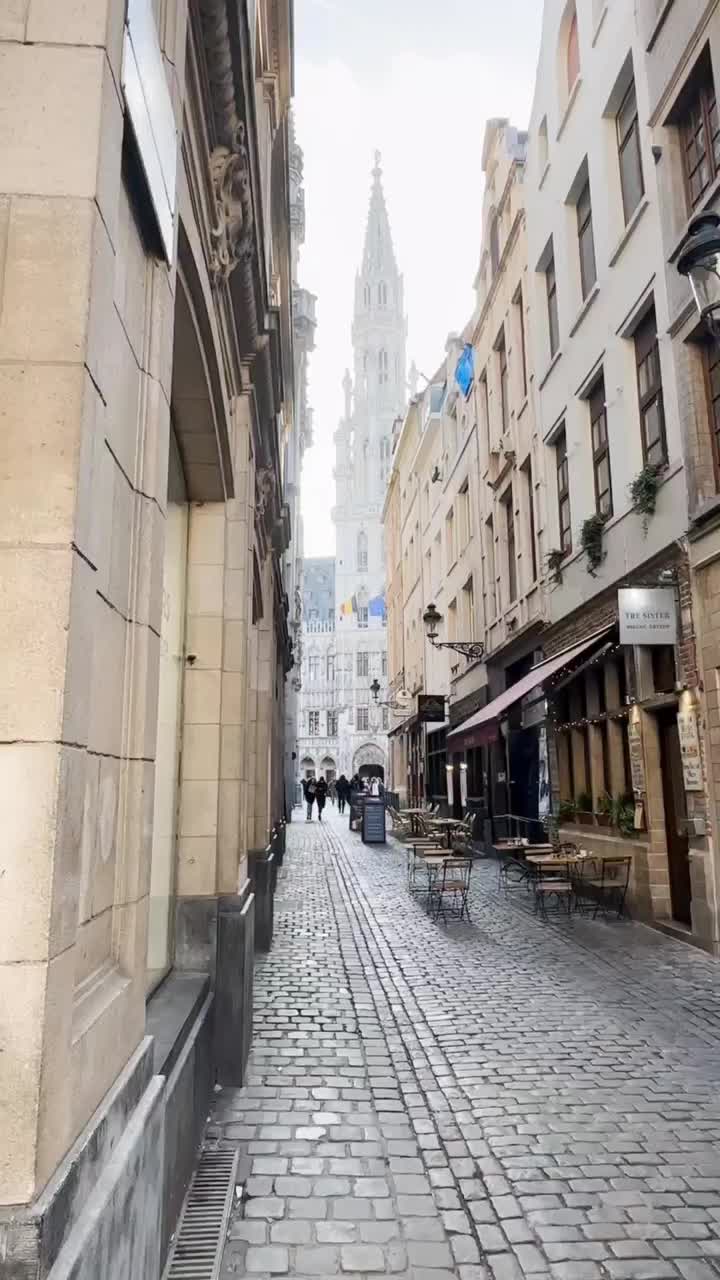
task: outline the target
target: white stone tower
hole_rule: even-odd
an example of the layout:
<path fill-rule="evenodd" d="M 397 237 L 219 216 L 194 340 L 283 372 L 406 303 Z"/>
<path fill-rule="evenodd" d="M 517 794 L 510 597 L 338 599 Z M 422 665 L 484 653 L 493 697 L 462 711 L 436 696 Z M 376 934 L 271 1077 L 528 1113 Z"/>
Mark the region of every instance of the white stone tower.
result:
<path fill-rule="evenodd" d="M 403 299 L 403 281 L 396 262 L 382 184 L 380 154 L 376 153 L 362 264 L 356 277 L 353 329 L 354 377 L 347 370 L 344 378 L 345 408 L 336 436 L 336 506 L 333 514 L 336 527 L 337 674 L 339 718 L 339 770 L 350 776 L 365 766 L 387 766 L 387 713 L 374 703 L 369 687 L 376 677 L 381 686 L 380 700 L 387 699 L 387 655 L 385 600 L 385 567 L 381 515 L 390 463 L 393 422 L 404 409 L 406 397 L 406 324 Z"/>

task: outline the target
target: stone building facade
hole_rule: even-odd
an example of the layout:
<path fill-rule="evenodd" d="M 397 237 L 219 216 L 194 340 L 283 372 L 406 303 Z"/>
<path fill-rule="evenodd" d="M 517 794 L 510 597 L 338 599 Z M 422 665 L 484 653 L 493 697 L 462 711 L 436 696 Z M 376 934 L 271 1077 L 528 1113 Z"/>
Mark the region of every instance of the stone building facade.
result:
<path fill-rule="evenodd" d="M 403 409 L 406 397 L 406 328 L 403 283 L 396 261 L 381 179 L 380 156 L 376 157 L 361 267 L 356 276 L 353 327 L 354 372 L 344 378 L 345 412 L 335 435 L 336 459 L 336 503 L 333 514 L 336 531 L 336 571 L 335 594 L 337 622 L 336 676 L 339 717 L 338 771 L 350 776 L 359 771 L 386 771 L 388 715 L 374 703 L 369 687 L 376 678 L 382 687 L 381 700 L 387 700 L 387 661 L 385 567 L 381 513 L 390 466 L 393 423 Z"/>
<path fill-rule="evenodd" d="M 337 643 L 336 638 L 335 561 L 333 557 L 305 558 L 303 570 L 302 662 L 300 667 L 302 687 L 299 706 L 297 760 L 297 780 L 323 776 L 328 781 L 339 775 L 339 703 L 336 679 Z"/>
<path fill-rule="evenodd" d="M 285 810 L 283 748 L 285 679 L 292 661 L 284 564 L 293 520 L 283 497 L 284 470 L 295 445 L 288 113 L 293 81 L 292 7 L 289 1 L 107 0 L 68 8 L 21 0 L 0 14 L 0 238 L 3 262 L 0 376 L 3 380 L 0 555 L 2 648 L 0 770 L 6 824 L 0 857 L 0 1022 L 0 1274 L 19 1280 L 49 1275 L 125 1280 L 158 1277 L 201 1135 L 212 1081 L 241 1079 L 252 1021 L 253 919 L 270 880 L 264 850 L 280 843 Z M 261 913 L 256 934 L 267 945 L 267 916 Z"/>

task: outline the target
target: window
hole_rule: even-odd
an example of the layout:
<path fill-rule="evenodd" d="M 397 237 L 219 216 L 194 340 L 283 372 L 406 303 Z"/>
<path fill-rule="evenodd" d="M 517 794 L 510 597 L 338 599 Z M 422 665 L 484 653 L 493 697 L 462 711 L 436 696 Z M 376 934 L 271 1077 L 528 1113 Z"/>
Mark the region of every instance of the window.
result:
<path fill-rule="evenodd" d="M 522 287 L 520 285 L 513 300 L 517 317 L 517 329 L 521 359 L 521 384 L 523 397 L 527 397 L 528 389 L 527 356 L 526 347 L 525 322 Z"/>
<path fill-rule="evenodd" d="M 568 32 L 567 43 L 567 85 L 569 95 L 574 87 L 580 71 L 580 60 L 578 31 L 577 12 L 573 11 Z"/>
<path fill-rule="evenodd" d="M 491 272 L 493 279 L 498 269 L 500 253 L 499 252 L 499 228 L 498 219 L 494 211 L 490 223 L 490 250 Z"/>
<path fill-rule="evenodd" d="M 532 467 L 532 462 L 529 456 L 522 470 L 525 481 L 525 494 L 528 517 L 528 529 L 530 544 L 531 566 L 531 575 L 530 584 L 535 583 L 538 577 L 537 552 L 534 503 L 534 493 Z"/>
<path fill-rule="evenodd" d="M 596 269 L 590 188 L 589 178 L 585 183 L 579 195 L 576 209 L 577 215 L 578 241 L 582 298 L 586 299 L 596 281 L 597 276 Z"/>
<path fill-rule="evenodd" d="M 458 516 L 458 526 L 457 533 L 459 550 L 465 549 L 469 541 L 471 533 L 470 515 L 469 484 L 467 478 L 459 491 L 456 504 Z"/>
<path fill-rule="evenodd" d="M 448 641 L 456 641 L 458 638 L 458 617 L 457 600 L 453 599 L 450 603 L 448 609 Z"/>
<path fill-rule="evenodd" d="M 643 454 L 645 462 L 654 465 L 661 465 L 667 461 L 662 384 L 655 310 L 654 306 L 638 327 L 634 335 Z"/>
<path fill-rule="evenodd" d="M 380 307 L 385 307 L 387 304 L 387 285 L 383 282 L 378 283 L 378 302 Z"/>
<path fill-rule="evenodd" d="M 369 308 L 371 303 L 371 291 L 370 286 L 366 284 L 364 288 L 364 303 L 366 308 Z"/>
<path fill-rule="evenodd" d="M 627 223 L 640 202 L 644 192 L 644 183 L 642 166 L 640 136 L 635 84 L 632 82 L 626 93 L 618 111 L 616 122 L 622 196 L 625 222 Z"/>
<path fill-rule="evenodd" d="M 320 710 L 308 711 L 308 730 L 310 736 L 317 736 L 320 732 Z"/>
<path fill-rule="evenodd" d="M 498 373 L 500 392 L 502 431 L 504 435 L 509 429 L 508 367 L 504 328 L 503 327 L 496 344 L 496 348 L 498 363 Z"/>
<path fill-rule="evenodd" d="M 553 358 L 559 347 L 559 325 L 557 291 L 554 257 L 551 250 L 551 255 L 545 272 L 546 280 L 550 354 Z"/>
<path fill-rule="evenodd" d="M 356 668 L 358 677 L 367 677 L 369 674 L 369 654 L 366 652 L 358 652 L 356 656 Z"/>
<path fill-rule="evenodd" d="M 512 603 L 517 597 L 517 565 L 515 531 L 512 484 L 501 499 L 505 513 L 505 523 L 507 558 L 508 580 L 508 603 Z"/>
<path fill-rule="evenodd" d="M 679 119 L 688 202 L 693 209 L 697 206 L 717 175 L 720 168 L 720 127 L 709 53 L 706 49 L 689 81 L 679 113 Z"/>
<path fill-rule="evenodd" d="M 368 606 L 358 606 L 357 613 L 357 624 L 359 628 L 368 628 Z"/>
<path fill-rule="evenodd" d="M 596 510 L 598 514 L 608 516 L 612 515 L 612 498 L 609 449 L 607 430 L 607 417 L 604 379 L 602 375 L 591 391 L 589 399 L 592 451 Z"/>
<path fill-rule="evenodd" d="M 358 706 L 356 709 L 356 727 L 358 731 L 368 731 L 369 727 L 369 708 L 366 706 Z"/>
<path fill-rule="evenodd" d="M 454 519 L 454 510 L 451 508 L 446 517 L 445 524 L 446 536 L 446 568 L 449 569 L 454 564 L 456 557 L 455 542 Z"/>
<path fill-rule="evenodd" d="M 327 737 L 335 737 L 338 733 L 338 711 L 327 711 Z"/>
<path fill-rule="evenodd" d="M 491 619 L 497 615 L 497 587 L 495 563 L 495 547 L 493 519 L 491 515 L 486 522 L 485 529 L 486 594 L 487 598 L 486 615 Z"/>
<path fill-rule="evenodd" d="M 462 619 L 463 639 L 470 640 L 475 640 L 475 618 L 474 587 L 472 575 L 464 585 L 462 592 Z"/>
<path fill-rule="evenodd" d="M 564 428 L 554 444 L 555 451 L 559 522 L 560 550 L 565 554 L 569 553 L 572 548 L 571 517 L 566 436 Z"/>
<path fill-rule="evenodd" d="M 331 653 L 327 655 L 326 664 L 326 676 L 328 684 L 333 684 L 335 679 L 335 654 Z"/>
<path fill-rule="evenodd" d="M 538 133 L 539 158 L 540 166 L 540 177 L 542 178 L 549 161 L 548 134 L 547 117 L 543 117 L 540 123 Z"/>
<path fill-rule="evenodd" d="M 315 682 L 319 680 L 320 676 L 320 657 L 317 655 L 311 655 L 308 660 L 308 674 L 310 682 Z"/>
<path fill-rule="evenodd" d="M 386 732 L 389 728 L 389 708 L 383 705 L 382 709 L 382 729 Z"/>
<path fill-rule="evenodd" d="M 480 397 L 480 411 L 483 434 L 488 455 L 490 451 L 490 423 L 489 400 L 487 373 L 485 370 L 482 375 L 479 381 Z"/>
<path fill-rule="evenodd" d="M 381 657 L 381 673 L 383 677 L 387 676 L 388 664 L 388 656 L 386 651 L 383 651 Z"/>
<path fill-rule="evenodd" d="M 388 354 L 386 350 L 380 349 L 378 358 L 379 378 L 380 384 L 386 384 L 388 380 Z"/>
<path fill-rule="evenodd" d="M 715 340 L 711 340 L 707 344 L 705 350 L 709 415 L 712 444 L 716 476 L 716 485 L 720 479 L 720 345 Z"/>
<path fill-rule="evenodd" d="M 358 572 L 366 572 L 368 568 L 368 541 L 366 533 L 361 530 L 358 535 L 357 540 L 357 568 Z"/>

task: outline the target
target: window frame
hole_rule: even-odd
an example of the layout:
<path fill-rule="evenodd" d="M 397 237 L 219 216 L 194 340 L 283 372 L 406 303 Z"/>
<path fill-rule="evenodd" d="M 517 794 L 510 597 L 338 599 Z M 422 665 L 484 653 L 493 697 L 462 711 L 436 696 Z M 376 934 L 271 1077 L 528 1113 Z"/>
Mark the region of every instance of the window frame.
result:
<path fill-rule="evenodd" d="M 320 710 L 313 710 L 308 710 L 308 736 L 320 736 Z"/>
<path fill-rule="evenodd" d="M 708 419 L 716 492 L 720 492 L 720 389 L 716 397 L 714 394 L 712 377 L 714 368 L 720 369 L 720 345 L 711 337 L 708 341 L 704 342 L 702 356 L 705 380 Z M 720 372 L 718 378 L 718 384 L 720 388 Z"/>
<path fill-rule="evenodd" d="M 555 464 L 558 510 L 560 550 L 564 556 L 572 554 L 572 522 L 566 428 L 564 424 L 553 442 L 555 457 Z M 567 511 L 567 523 L 563 518 L 563 510 L 566 505 Z"/>
<path fill-rule="evenodd" d="M 600 372 L 587 398 L 590 418 L 591 446 L 596 513 L 608 519 L 613 513 L 612 481 L 610 451 L 607 427 L 607 411 L 604 372 Z M 607 465 L 607 487 L 601 489 L 600 470 L 605 461 Z M 599 432 L 595 433 L 598 426 Z M 605 500 L 607 505 L 603 506 Z"/>
<path fill-rule="evenodd" d="M 597 281 L 597 269 L 595 252 L 590 181 L 588 174 L 576 202 L 576 213 L 581 290 L 583 301 L 587 299 Z M 589 244 L 589 250 L 587 261 L 585 252 Z"/>
<path fill-rule="evenodd" d="M 513 300 L 517 309 L 519 333 L 521 362 L 521 382 L 523 398 L 526 398 L 528 394 L 528 380 L 527 351 L 525 327 L 524 302 L 522 284 L 519 284 Z"/>
<path fill-rule="evenodd" d="M 567 92 L 569 97 L 572 92 L 579 77 L 581 64 L 580 59 L 579 38 L 577 9 L 574 8 L 568 30 L 566 46 L 566 60 Z"/>
<path fill-rule="evenodd" d="M 635 80 L 633 77 L 618 108 L 616 115 L 616 132 L 621 191 L 624 216 L 626 227 L 645 195 L 645 188 L 636 86 Z M 634 149 L 639 177 L 639 196 L 631 209 L 628 203 L 628 192 L 626 186 L 624 160 L 631 147 Z M 628 126 L 623 133 L 621 129 L 621 119 L 631 94 L 634 99 L 634 110 Z"/>
<path fill-rule="evenodd" d="M 653 305 L 645 314 L 633 334 L 641 441 L 644 463 L 662 467 L 668 463 L 668 456 L 663 387 L 655 306 Z M 660 431 L 652 445 L 648 445 L 646 428 L 647 414 L 654 405 L 658 406 L 659 423 Z M 643 395 L 641 389 L 641 368 L 653 357 L 656 366 L 657 380 Z M 647 342 L 646 350 L 641 343 L 652 319 L 653 323 L 653 338 Z M 653 445 L 659 442 L 662 455 L 657 459 L 651 457 Z"/>
<path fill-rule="evenodd" d="M 716 147 L 720 153 L 720 116 L 709 51 L 707 46 L 695 64 L 684 91 L 684 102 L 678 113 L 678 125 L 680 136 L 687 205 L 690 213 L 695 212 L 701 204 L 707 192 L 720 173 L 720 154 L 716 154 Z M 692 179 L 701 169 L 703 158 L 707 164 L 707 178 L 693 197 Z M 697 150 L 698 161 L 691 170 L 689 162 L 690 146 L 697 145 L 697 139 L 701 134 L 703 138 L 703 151 Z M 716 127 L 713 134 L 712 121 L 713 112 L 715 117 Z"/>
<path fill-rule="evenodd" d="M 370 669 L 369 653 L 363 649 L 356 652 L 356 677 L 361 678 L 369 677 Z"/>
<path fill-rule="evenodd" d="M 356 714 L 355 719 L 355 727 L 358 732 L 369 732 L 369 705 L 357 705 L 355 709 Z M 361 714 L 364 721 L 364 723 L 360 724 Z"/>
<path fill-rule="evenodd" d="M 557 280 L 553 247 L 545 271 L 546 293 L 548 320 L 549 346 L 551 358 L 555 357 L 560 347 L 559 312 L 557 290 Z"/>
<path fill-rule="evenodd" d="M 498 365 L 498 377 L 500 393 L 501 421 L 503 436 L 509 432 L 510 426 L 509 381 L 509 366 L 504 324 L 500 330 L 495 346 Z"/>
<path fill-rule="evenodd" d="M 500 500 L 505 513 L 505 533 L 508 579 L 507 583 L 508 591 L 508 606 L 514 604 L 518 598 L 517 542 L 515 523 L 514 498 L 512 481 Z"/>

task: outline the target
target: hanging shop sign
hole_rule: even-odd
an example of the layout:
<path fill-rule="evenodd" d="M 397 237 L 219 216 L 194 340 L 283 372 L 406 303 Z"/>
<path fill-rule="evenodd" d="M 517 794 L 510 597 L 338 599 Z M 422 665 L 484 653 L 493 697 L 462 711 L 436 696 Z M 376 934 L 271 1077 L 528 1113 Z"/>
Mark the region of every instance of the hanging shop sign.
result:
<path fill-rule="evenodd" d="M 630 719 L 628 726 L 628 734 L 632 788 L 636 796 L 644 794 L 646 788 L 641 721 L 638 714 Z"/>
<path fill-rule="evenodd" d="M 701 754 L 696 710 L 694 704 L 690 703 L 686 705 L 681 704 L 677 716 L 683 774 L 684 787 L 686 791 L 703 791 L 703 786 Z"/>
<path fill-rule="evenodd" d="M 427 695 L 418 695 L 418 718 L 421 723 L 439 722 L 441 723 L 446 720 L 445 695 Z"/>
<path fill-rule="evenodd" d="M 659 645 L 675 645 L 677 641 L 677 612 L 674 588 L 629 588 L 618 590 L 620 641 L 622 645 L 654 646 Z"/>
<path fill-rule="evenodd" d="M 466 344 L 456 366 L 455 377 L 458 386 L 463 396 L 467 397 L 472 386 L 474 374 L 474 356 L 472 344 Z"/>
<path fill-rule="evenodd" d="M 551 810 L 551 797 L 549 779 L 549 767 L 546 729 L 544 725 L 539 731 L 538 738 L 538 817 L 542 819 L 548 816 Z"/>
<path fill-rule="evenodd" d="M 544 689 L 539 685 L 524 697 L 521 704 L 521 718 L 522 728 L 530 728 L 543 723 L 547 716 L 547 704 Z"/>

